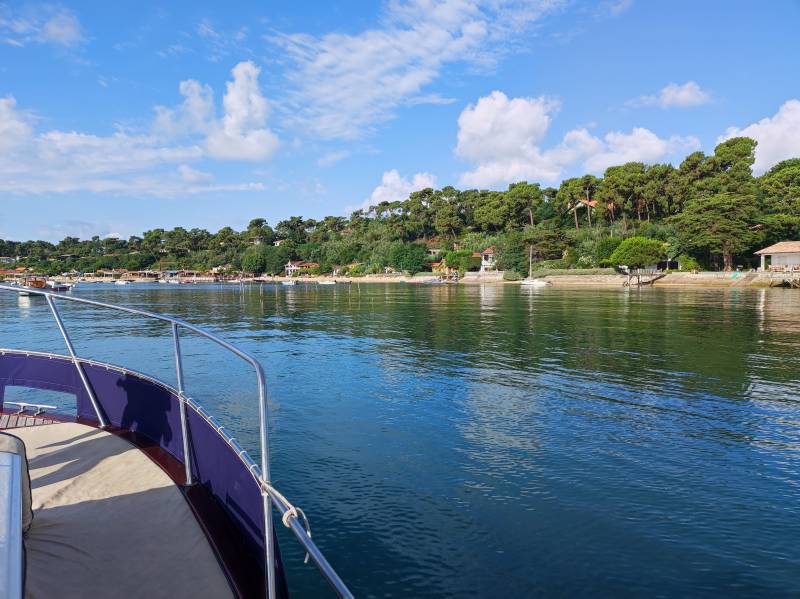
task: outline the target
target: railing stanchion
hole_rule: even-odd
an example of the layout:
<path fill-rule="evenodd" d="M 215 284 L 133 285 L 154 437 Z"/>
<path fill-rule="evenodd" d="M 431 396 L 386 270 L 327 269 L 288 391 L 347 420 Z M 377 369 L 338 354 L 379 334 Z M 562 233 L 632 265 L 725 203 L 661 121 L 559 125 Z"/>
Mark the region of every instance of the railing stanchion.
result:
<path fill-rule="evenodd" d="M 260 440 L 261 450 L 261 471 L 264 481 L 270 483 L 268 431 L 268 409 L 265 379 L 262 367 L 255 359 L 250 362 L 255 368 L 258 383 Z M 262 493 L 264 517 L 265 552 L 267 592 L 268 599 L 276 599 L 276 581 L 272 513 L 272 501 L 268 493 Z"/>
<path fill-rule="evenodd" d="M 183 372 L 182 361 L 182 357 L 178 327 L 177 322 L 171 322 L 172 330 L 176 369 L 176 373 L 179 396 L 179 407 L 180 415 L 184 458 L 185 474 L 185 484 L 188 486 L 194 483 L 192 474 L 189 435 Z"/>
<path fill-rule="evenodd" d="M 67 347 L 68 351 L 83 384 L 85 390 L 91 402 L 101 427 L 108 427 L 108 422 L 102 411 L 101 407 L 77 356 L 70 338 L 65 328 L 59 313 L 51 296 L 45 294 L 45 298 Z"/>

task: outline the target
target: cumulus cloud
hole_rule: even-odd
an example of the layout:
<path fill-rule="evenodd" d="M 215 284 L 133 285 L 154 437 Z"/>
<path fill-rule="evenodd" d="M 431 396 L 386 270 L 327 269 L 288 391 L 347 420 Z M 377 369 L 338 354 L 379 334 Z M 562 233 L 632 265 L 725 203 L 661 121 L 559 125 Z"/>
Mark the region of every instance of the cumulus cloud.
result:
<path fill-rule="evenodd" d="M 330 33 L 319 37 L 306 34 L 276 35 L 271 38 L 286 54 L 291 64 L 288 77 L 292 90 L 286 107 L 292 124 L 320 137 L 348 139 L 359 138 L 373 131 L 377 125 L 393 117 L 398 106 L 419 103 L 445 103 L 446 99 L 436 94 L 422 94 L 423 90 L 439 78 L 445 64 L 461 62 L 482 66 L 491 65 L 503 48 L 543 15 L 562 4 L 562 0 L 413 0 L 409 1 L 393 0 L 389 4 L 381 26 L 355 34 Z"/>
<path fill-rule="evenodd" d="M 662 108 L 683 107 L 689 107 L 702 105 L 710 103 L 712 100 L 711 94 L 704 90 L 695 81 L 689 81 L 683 84 L 670 83 L 654 95 L 644 95 L 627 102 L 627 105 L 632 107 L 653 106 L 658 106 Z"/>
<path fill-rule="evenodd" d="M 211 183 L 211 176 L 188 165 L 201 160 L 262 160 L 271 156 L 278 144 L 278 137 L 266 127 L 267 103 L 258 86 L 258 68 L 245 61 L 235 67 L 223 99 L 223 116 L 216 118 L 212 88 L 191 80 L 182 82 L 179 89 L 184 101 L 174 108 L 156 106 L 154 121 L 147 132 L 135 133 L 120 130 L 110 135 L 101 135 L 72 131 L 52 130 L 37 132 L 29 114 L 19 109 L 13 97 L 0 98 L 0 191 L 19 194 L 88 192 L 172 196 L 185 193 L 263 189 L 261 182 Z"/>
<path fill-rule="evenodd" d="M 396 168 L 383 173 L 381 182 L 372 192 L 369 198 L 359 205 L 353 205 L 345 207 L 344 212 L 348 214 L 356 210 L 366 210 L 383 202 L 392 202 L 404 200 L 413 192 L 428 188 L 436 188 L 437 180 L 435 176 L 426 172 L 416 173 L 411 179 L 401 176 Z"/>
<path fill-rule="evenodd" d="M 269 158 L 276 150 L 279 144 L 278 136 L 269 129 L 265 127 L 268 113 L 268 104 L 259 87 L 258 80 L 260 70 L 252 61 L 244 61 L 235 66 L 232 72 L 233 81 L 227 83 L 227 90 L 223 100 L 224 115 L 221 121 L 212 125 L 211 132 L 206 142 L 208 151 L 212 157 L 229 160 L 263 160 Z"/>
<path fill-rule="evenodd" d="M 778 162 L 790 158 L 800 157 L 800 100 L 792 99 L 785 102 L 774 116 L 764 118 L 743 128 L 731 127 L 717 140 L 721 142 L 732 137 L 746 136 L 754 139 L 758 142 L 755 155 L 754 173 L 758 175 L 762 174 Z"/>
<path fill-rule="evenodd" d="M 402 177 L 396 168 L 391 170 L 384 172 L 381 182 L 373 191 L 369 200 L 371 205 L 377 205 L 384 201 L 390 202 L 407 199 L 410 193 L 427 188 L 433 188 L 437 186 L 436 177 L 429 173 L 425 172 L 414 174 L 410 181 L 407 177 Z"/>
<path fill-rule="evenodd" d="M 598 151 L 589 153 L 584 163 L 586 169 L 595 172 L 600 172 L 611 166 L 633 161 L 646 162 L 655 162 L 675 153 L 694 150 L 700 147 L 700 141 L 694 136 L 672 136 L 666 139 L 660 138 L 653 132 L 645 128 L 636 127 L 630 133 L 616 132 L 610 132 L 604 136 L 604 140 Z"/>
<path fill-rule="evenodd" d="M 153 125 L 153 133 L 173 137 L 194 133 L 206 133 L 209 129 L 214 116 L 215 109 L 212 89 L 207 85 L 203 85 L 194 80 L 186 80 L 179 83 L 180 94 L 184 97 L 184 101 L 178 106 L 171 108 L 160 106 L 155 107 L 156 116 Z"/>
<path fill-rule="evenodd" d="M 674 136 L 664 140 L 648 129 L 634 128 L 630 133 L 609 132 L 602 139 L 593 135 L 585 128 L 574 129 L 566 133 L 560 143 L 549 148 L 542 148 L 541 144 L 559 107 L 559 102 L 544 97 L 532 98 L 509 98 L 502 92 L 496 91 L 464 109 L 458 120 L 459 127 L 456 154 L 475 165 L 473 169 L 460 175 L 462 185 L 485 187 L 525 180 L 557 181 L 567 167 L 582 161 L 585 169 L 599 173 L 609 166 L 632 161 L 654 162 L 678 151 L 699 147 L 697 138 Z"/>
<path fill-rule="evenodd" d="M 84 39 L 79 19 L 72 11 L 63 7 L 46 4 L 29 5 L 24 8 L 13 8 L 3 4 L 0 8 L 0 43 L 16 46 L 22 46 L 32 43 L 49 44 L 66 48 L 72 48 L 82 43 Z"/>

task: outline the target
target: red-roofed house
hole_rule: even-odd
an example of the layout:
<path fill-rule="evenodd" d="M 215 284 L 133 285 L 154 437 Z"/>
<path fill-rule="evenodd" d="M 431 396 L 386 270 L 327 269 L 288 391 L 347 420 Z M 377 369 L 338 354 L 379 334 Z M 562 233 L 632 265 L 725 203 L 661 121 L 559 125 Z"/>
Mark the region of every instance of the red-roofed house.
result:
<path fill-rule="evenodd" d="M 496 270 L 495 246 L 492 246 L 485 249 L 480 253 L 481 261 L 480 272 L 485 272 L 491 270 Z"/>

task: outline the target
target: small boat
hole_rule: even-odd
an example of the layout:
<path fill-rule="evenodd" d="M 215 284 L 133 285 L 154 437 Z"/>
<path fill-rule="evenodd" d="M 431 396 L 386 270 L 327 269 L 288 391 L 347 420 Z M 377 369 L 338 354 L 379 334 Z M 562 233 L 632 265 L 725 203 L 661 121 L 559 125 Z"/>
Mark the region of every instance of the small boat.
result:
<path fill-rule="evenodd" d="M 116 285 L 128 285 L 129 283 L 129 281 L 120 279 L 121 280 L 117 280 L 113 283 Z"/>
<path fill-rule="evenodd" d="M 35 290 L 46 290 L 47 282 L 45 278 L 41 277 L 27 277 L 24 281 L 19 287 Z M 42 297 L 41 295 L 27 291 L 22 291 L 19 295 L 26 297 L 33 296 L 37 296 Z"/>
<path fill-rule="evenodd" d="M 281 282 L 281 285 L 286 286 L 293 286 L 297 285 L 297 281 L 293 280 L 286 280 Z"/>
<path fill-rule="evenodd" d="M 537 279 L 533 278 L 532 246 L 529 246 L 529 273 L 527 278 L 521 281 L 520 285 L 527 287 L 544 287 L 552 285 L 552 284 L 542 279 Z"/>
<path fill-rule="evenodd" d="M 318 281 L 318 285 L 336 285 L 336 281 L 334 280 L 325 280 L 321 281 Z"/>
<path fill-rule="evenodd" d="M 46 283 L 47 289 L 54 292 L 66 292 L 72 290 L 72 285 L 64 283 L 59 283 L 49 279 Z"/>
<path fill-rule="evenodd" d="M 532 287 L 547 287 L 553 284 L 542 279 L 532 279 L 528 278 L 521 281 L 520 284 L 521 286 Z"/>

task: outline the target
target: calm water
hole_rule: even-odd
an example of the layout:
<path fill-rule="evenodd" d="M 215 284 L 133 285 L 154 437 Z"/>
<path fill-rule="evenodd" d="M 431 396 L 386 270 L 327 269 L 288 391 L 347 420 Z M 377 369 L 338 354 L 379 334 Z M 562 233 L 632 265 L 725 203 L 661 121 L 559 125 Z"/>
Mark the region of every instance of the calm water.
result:
<path fill-rule="evenodd" d="M 170 313 L 208 327 L 253 352 L 264 364 L 270 386 L 273 477 L 279 487 L 310 515 L 315 539 L 358 597 L 680 596 L 799 596 L 800 588 L 800 292 L 788 290 L 527 290 L 509 286 L 442 287 L 399 285 L 264 287 L 241 292 L 234 287 L 86 286 L 76 294 Z M 101 318 L 97 312 L 65 307 L 62 311 L 83 355 L 127 366 L 174 381 L 167 328 L 127 317 Z M 255 453 L 255 391 L 249 370 L 202 340 L 186 340 L 187 388 Z M 0 346 L 64 352 L 42 300 L 19 299 L 0 292 Z M 294 542 L 280 531 L 291 587 L 298 596 L 315 596 L 325 589 L 312 566 L 305 566 Z"/>

